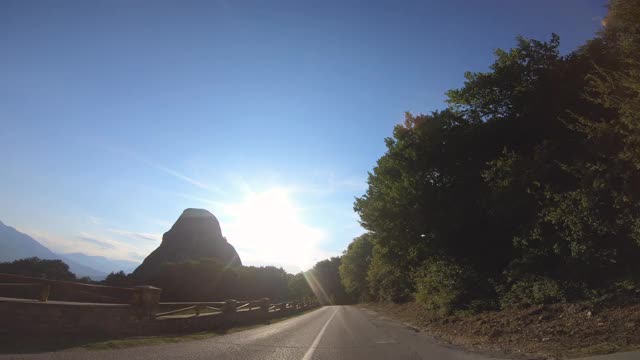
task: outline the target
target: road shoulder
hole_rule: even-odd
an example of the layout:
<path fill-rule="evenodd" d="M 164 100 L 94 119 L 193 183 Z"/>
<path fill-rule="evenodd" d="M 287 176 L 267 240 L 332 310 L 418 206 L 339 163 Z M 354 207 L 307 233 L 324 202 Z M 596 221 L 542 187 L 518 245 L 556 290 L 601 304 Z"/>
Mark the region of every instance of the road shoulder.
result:
<path fill-rule="evenodd" d="M 358 306 L 372 310 L 384 316 L 394 319 L 423 332 L 445 346 L 454 346 L 476 353 L 486 354 L 490 356 L 505 357 L 517 359 L 547 359 L 580 358 L 622 352 L 634 351 L 640 348 L 640 318 L 634 308 L 593 309 L 589 316 L 588 311 L 577 305 L 569 309 L 565 306 L 547 307 L 527 309 L 516 312 L 497 312 L 474 315 L 459 315 L 444 317 L 439 317 L 428 314 L 424 309 L 415 303 L 401 304 L 388 304 L 373 303 Z M 634 353 L 636 358 L 640 358 L 639 353 Z"/>

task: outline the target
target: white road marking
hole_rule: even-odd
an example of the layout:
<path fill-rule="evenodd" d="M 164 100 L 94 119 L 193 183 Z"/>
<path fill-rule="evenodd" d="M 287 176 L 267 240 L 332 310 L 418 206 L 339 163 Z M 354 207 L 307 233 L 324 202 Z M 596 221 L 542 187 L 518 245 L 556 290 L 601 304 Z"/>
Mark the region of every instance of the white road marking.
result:
<path fill-rule="evenodd" d="M 333 317 L 335 316 L 338 311 L 338 309 L 336 309 L 332 315 L 331 315 L 318 334 L 310 347 L 307 351 L 302 359 L 303 360 L 310 360 L 325 331 Z"/>

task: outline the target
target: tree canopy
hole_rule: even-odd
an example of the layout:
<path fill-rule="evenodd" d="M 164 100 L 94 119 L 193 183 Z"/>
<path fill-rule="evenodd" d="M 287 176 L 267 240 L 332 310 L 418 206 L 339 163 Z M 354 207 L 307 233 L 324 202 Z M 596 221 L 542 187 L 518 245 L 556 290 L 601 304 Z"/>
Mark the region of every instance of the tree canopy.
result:
<path fill-rule="evenodd" d="M 369 175 L 367 192 L 353 204 L 372 243 L 370 251 L 362 251 L 362 237 L 354 240 L 345 253 L 341 279 L 347 290 L 362 298 L 364 292 L 375 299 L 399 301 L 414 299 L 443 310 L 495 307 L 583 298 L 607 292 L 616 284 L 637 284 L 640 271 L 640 122 L 640 0 L 619 0 L 611 2 L 605 28 L 598 36 L 566 56 L 559 53 L 560 36 L 553 34 L 546 42 L 518 36 L 515 48 L 495 51 L 495 60 L 488 72 L 466 73 L 463 87 L 448 92 L 448 108 L 428 114 L 414 115 L 407 113 L 404 124 L 395 126 L 392 137 L 385 139 L 387 150 Z"/>
<path fill-rule="evenodd" d="M 42 278 L 53 280 L 71 281 L 76 280 L 76 275 L 69 271 L 69 266 L 61 260 L 55 260 L 41 259 L 37 257 L 32 257 L 30 258 L 20 259 L 10 262 L 0 263 L 0 273 L 5 273 L 9 274 L 33 277 Z"/>
<path fill-rule="evenodd" d="M 353 298 L 361 301 L 368 300 L 370 292 L 367 281 L 363 281 L 366 277 L 370 265 L 374 242 L 371 233 L 366 233 L 354 239 L 345 252 L 344 256 L 342 256 L 339 268 L 340 280 L 347 294 Z"/>

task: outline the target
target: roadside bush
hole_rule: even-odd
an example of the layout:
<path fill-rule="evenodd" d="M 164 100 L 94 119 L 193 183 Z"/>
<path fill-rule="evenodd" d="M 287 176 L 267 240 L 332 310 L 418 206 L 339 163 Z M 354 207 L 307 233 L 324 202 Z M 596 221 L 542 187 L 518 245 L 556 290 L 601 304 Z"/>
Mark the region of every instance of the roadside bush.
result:
<path fill-rule="evenodd" d="M 567 293 L 565 289 L 571 288 L 559 281 L 541 276 L 535 276 L 531 275 L 524 278 L 513 283 L 501 297 L 500 302 L 502 308 L 517 307 L 525 307 L 529 306 L 555 303 L 567 301 Z"/>
<path fill-rule="evenodd" d="M 436 259 L 428 262 L 414 273 L 414 278 L 416 290 L 415 297 L 417 302 L 441 315 L 447 315 L 456 310 L 482 311 L 494 307 L 487 290 L 488 283 L 481 280 L 480 276 L 471 267 L 462 265 L 445 259 Z"/>
<path fill-rule="evenodd" d="M 411 280 L 406 274 L 405 270 L 401 266 L 403 265 L 396 262 L 392 262 L 387 259 L 388 255 L 379 246 L 374 246 L 372 258 L 367 274 L 368 287 L 371 295 L 374 300 L 386 302 L 401 302 L 410 300 L 413 291 Z"/>

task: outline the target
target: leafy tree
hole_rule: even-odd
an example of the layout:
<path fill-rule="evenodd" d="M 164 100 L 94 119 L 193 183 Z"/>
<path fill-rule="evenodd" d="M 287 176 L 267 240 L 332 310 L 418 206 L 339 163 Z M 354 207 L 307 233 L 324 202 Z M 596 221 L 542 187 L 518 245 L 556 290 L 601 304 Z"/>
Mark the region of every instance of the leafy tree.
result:
<path fill-rule="evenodd" d="M 127 275 L 123 270 L 116 272 L 110 272 L 102 283 L 109 286 L 130 286 L 136 283 L 135 279 L 131 275 Z"/>
<path fill-rule="evenodd" d="M 364 227 L 376 237 L 367 271 L 368 291 L 378 300 L 404 301 L 415 297 L 427 306 L 444 310 L 484 308 L 499 296 L 503 305 L 569 300 L 608 291 L 610 284 L 621 281 L 638 281 L 640 248 L 640 68 L 640 0 L 612 0 L 604 31 L 584 46 L 564 56 L 559 53 L 559 37 L 553 34 L 548 42 L 518 37 L 514 49 L 495 51 L 496 59 L 488 72 L 467 73 L 463 87 L 447 92 L 449 108 L 426 115 L 407 114 L 404 124 L 395 126 L 392 137 L 385 139 L 387 150 L 369 175 L 367 192 L 353 204 Z M 348 250 L 349 262 L 362 264 L 366 258 Z M 343 282 L 353 292 L 352 271 L 344 271 Z"/>
<path fill-rule="evenodd" d="M 447 315 L 456 310 L 480 311 L 495 308 L 496 304 L 489 300 L 494 298 L 490 284 L 473 269 L 463 264 L 444 258 L 434 258 L 427 262 L 413 274 L 416 285 L 416 302 L 423 304 L 426 308 L 442 315 Z"/>
<path fill-rule="evenodd" d="M 52 260 L 42 259 L 35 257 L 30 258 L 20 259 L 10 262 L 0 263 L 0 273 L 4 273 L 25 276 L 35 277 L 56 280 L 71 281 L 76 280 L 76 275 L 69 271 L 69 266 L 61 260 Z"/>
<path fill-rule="evenodd" d="M 328 305 L 331 304 L 345 304 L 351 302 L 345 291 L 340 280 L 339 269 L 341 261 L 341 257 L 332 257 L 332 258 L 318 262 L 312 269 L 306 272 L 305 277 L 311 289 L 320 303 Z"/>
<path fill-rule="evenodd" d="M 219 301 L 231 298 L 232 288 L 237 276 L 232 270 L 227 268 L 214 259 L 199 259 L 201 260 L 176 263 L 165 263 L 161 265 L 160 269 L 150 281 L 150 285 L 156 286 L 162 289 L 162 299 L 169 301 Z"/>
<path fill-rule="evenodd" d="M 283 301 L 290 300 L 289 285 L 291 275 L 286 273 L 283 269 L 271 266 L 263 267 L 245 266 L 229 267 L 220 263 L 215 259 L 202 258 L 196 261 L 163 264 L 158 272 L 148 283 L 162 289 L 162 299 L 168 301 L 218 301 L 230 299 L 243 300 L 253 300 L 267 297 L 273 301 Z M 109 285 L 126 286 L 139 284 L 139 280 L 132 276 L 120 272 L 110 274 L 104 282 Z"/>
<path fill-rule="evenodd" d="M 411 299 L 414 288 L 414 284 L 411 278 L 411 274 L 406 267 L 399 266 L 399 263 L 392 260 L 395 256 L 389 256 L 387 249 L 376 243 L 373 248 L 371 262 L 367 274 L 367 282 L 370 293 L 374 300 L 389 302 L 396 302 L 405 301 Z"/>
<path fill-rule="evenodd" d="M 288 286 L 289 290 L 289 296 L 291 300 L 296 300 L 301 301 L 311 299 L 315 299 L 315 296 L 312 290 L 306 277 L 305 273 L 301 272 L 291 276 L 289 280 Z"/>
<path fill-rule="evenodd" d="M 515 245 L 521 250 L 521 256 L 515 259 L 508 270 L 508 281 L 514 285 L 531 273 L 561 281 L 564 287 L 584 290 L 571 291 L 568 298 L 583 296 L 588 289 L 605 290 L 614 281 L 635 276 L 639 271 L 637 259 L 640 253 L 637 231 L 640 217 L 639 194 L 636 184 L 640 181 L 637 140 L 640 136 L 638 117 L 638 71 L 640 64 L 637 52 L 627 50 L 638 48 L 640 38 L 636 20 L 640 6 L 639 1 L 613 1 L 605 30 L 603 34 L 566 58 L 565 73 L 576 73 L 568 90 L 576 94 L 561 103 L 566 115 L 556 115 L 570 132 L 567 136 L 568 141 L 547 137 L 541 145 L 533 149 L 532 156 L 518 154 L 515 163 L 521 168 L 526 166 L 538 169 L 537 173 L 523 176 L 510 173 L 521 183 L 530 184 L 528 191 L 537 201 L 536 213 L 514 238 Z"/>
<path fill-rule="evenodd" d="M 233 292 L 236 298 L 242 300 L 249 300 L 267 297 L 274 301 L 283 301 L 290 300 L 289 289 L 289 283 L 290 275 L 285 272 L 282 268 L 278 268 L 271 266 L 263 267 L 243 266 L 235 269 L 237 276 L 236 286 Z"/>
<path fill-rule="evenodd" d="M 373 247 L 374 245 L 373 235 L 370 233 L 366 233 L 354 239 L 345 252 L 341 259 L 341 263 L 339 267 L 340 279 L 345 290 L 353 298 L 362 301 L 369 300 L 370 294 L 367 279 L 367 275 L 371 261 Z"/>
<path fill-rule="evenodd" d="M 590 155 L 582 161 L 571 164 L 570 170 L 582 179 L 580 188 L 568 194 L 555 195 L 562 200 L 568 197 L 575 202 L 581 201 L 580 213 L 566 219 L 561 218 L 567 211 L 557 211 L 557 221 L 565 229 L 577 228 L 585 236 L 577 250 L 587 255 L 588 265 L 595 270 L 588 273 L 596 278 L 601 286 L 611 282 L 611 278 L 631 278 L 637 282 L 640 266 L 637 260 L 640 255 L 640 190 L 637 185 L 640 181 L 640 108 L 640 28 L 637 23 L 640 12 L 640 0 L 614 0 L 609 3 L 610 11 L 605 21 L 606 25 L 600 37 L 589 42 L 580 50 L 582 55 L 593 60 L 596 68 L 587 75 L 588 87 L 586 97 L 595 107 L 575 111 L 569 125 L 586 138 L 585 152 Z"/>
<path fill-rule="evenodd" d="M 371 289 L 377 298 L 387 300 L 406 300 L 415 289 L 410 275 L 432 257 L 445 256 L 470 262 L 472 266 L 490 274 L 498 273 L 509 260 L 511 251 L 510 238 L 504 235 L 513 226 L 491 213 L 487 199 L 488 187 L 482 179 L 481 172 L 493 154 L 500 153 L 501 149 L 490 141 L 480 122 L 471 121 L 449 109 L 428 115 L 413 116 L 407 113 L 405 124 L 396 126 L 393 138 L 386 139 L 387 153 L 381 157 L 369 178 L 369 187 L 366 194 L 355 201 L 355 210 L 359 213 L 364 227 L 376 234 L 376 246 L 369 275 Z M 383 281 L 394 288 L 379 288 L 378 281 Z M 488 247 L 496 250 L 478 257 Z"/>
<path fill-rule="evenodd" d="M 510 282 L 525 273 L 533 272 L 544 276 L 573 278 L 591 276 L 579 262 L 588 260 L 585 253 L 577 255 L 576 250 L 584 247 L 584 239 L 593 239 L 593 230 L 577 224 L 596 224 L 598 215 L 587 205 L 593 198 L 586 195 L 580 188 L 583 177 L 574 171 L 585 156 L 584 136 L 566 125 L 570 114 L 578 109 L 595 108 L 582 96 L 586 84 L 585 76 L 592 67 L 591 60 L 574 53 L 563 58 L 558 52 L 559 38 L 554 35 L 549 43 L 518 38 L 518 46 L 510 51 L 496 50 L 496 61 L 491 68 L 492 72 L 468 74 L 463 88 L 449 92 L 449 102 L 456 113 L 475 120 L 478 128 L 491 135 L 491 142 L 503 148 L 500 154 L 495 153 L 480 173 L 488 189 L 487 208 L 494 217 L 494 223 L 507 223 L 515 225 L 498 234 L 511 244 L 496 244 L 492 250 L 513 246 L 512 257 L 508 269 Z M 565 262 L 573 260 L 573 273 L 564 269 Z M 573 227 L 564 229 L 562 222 Z"/>
<path fill-rule="evenodd" d="M 76 281 L 76 276 L 69 269 L 68 265 L 60 260 L 50 260 L 34 257 L 30 258 L 20 259 L 10 262 L 0 263 L 0 273 L 41 278 L 52 280 L 71 281 Z M 20 298 L 38 298 L 40 289 L 36 287 L 0 287 L 0 296 Z M 64 289 L 55 288 L 51 293 L 50 298 L 54 300 L 71 300 L 68 296 L 68 292 Z"/>

